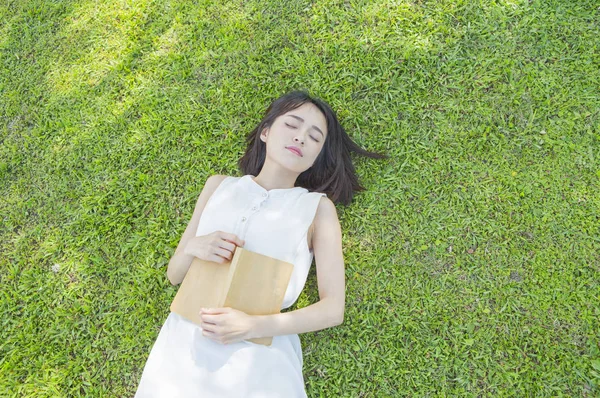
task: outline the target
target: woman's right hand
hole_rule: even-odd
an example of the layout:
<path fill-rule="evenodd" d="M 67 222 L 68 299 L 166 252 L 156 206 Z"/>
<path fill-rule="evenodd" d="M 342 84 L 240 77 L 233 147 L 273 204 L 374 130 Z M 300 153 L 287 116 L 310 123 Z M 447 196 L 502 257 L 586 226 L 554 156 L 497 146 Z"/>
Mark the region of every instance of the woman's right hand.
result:
<path fill-rule="evenodd" d="M 194 237 L 189 240 L 184 249 L 184 253 L 205 260 L 220 263 L 222 264 L 231 261 L 234 253 L 237 246 L 244 246 L 245 240 L 239 239 L 236 235 L 220 231 L 215 231 L 206 235 Z"/>

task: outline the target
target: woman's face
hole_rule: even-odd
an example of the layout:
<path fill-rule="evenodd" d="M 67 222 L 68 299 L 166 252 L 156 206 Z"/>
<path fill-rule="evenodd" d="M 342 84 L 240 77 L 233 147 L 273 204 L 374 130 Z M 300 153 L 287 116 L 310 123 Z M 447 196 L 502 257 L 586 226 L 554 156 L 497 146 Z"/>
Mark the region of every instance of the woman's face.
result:
<path fill-rule="evenodd" d="M 321 111 L 313 103 L 306 103 L 297 108 L 277 117 L 270 128 L 262 132 L 260 139 L 266 143 L 268 157 L 285 167 L 298 173 L 305 171 L 312 166 L 323 147 L 328 134 L 326 120 Z M 292 151 L 288 147 L 295 147 L 299 149 L 301 156 Z"/>

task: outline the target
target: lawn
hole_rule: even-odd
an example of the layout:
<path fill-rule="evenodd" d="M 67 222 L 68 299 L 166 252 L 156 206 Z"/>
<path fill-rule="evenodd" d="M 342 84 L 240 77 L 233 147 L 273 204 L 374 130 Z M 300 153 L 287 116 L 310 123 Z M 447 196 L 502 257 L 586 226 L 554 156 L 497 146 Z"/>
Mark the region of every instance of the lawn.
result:
<path fill-rule="evenodd" d="M 294 1 L 6 0 L 0 3 L 0 285 L 0 397 L 133 396 L 148 354 L 177 290 L 166 278 L 166 266 L 190 218 L 203 184 L 211 174 L 240 175 L 236 165 L 244 149 L 244 139 L 273 99 L 293 89 L 304 89 L 331 104 L 349 135 L 363 148 L 389 154 L 390 159 L 356 159 L 357 172 L 365 188 L 349 206 L 338 205 L 346 271 L 346 311 L 343 325 L 301 336 L 308 396 L 523 397 L 600 397 L 600 9 L 597 1 L 450 0 L 438 1 Z M 314 265 L 303 293 L 292 310 L 318 301 Z"/>

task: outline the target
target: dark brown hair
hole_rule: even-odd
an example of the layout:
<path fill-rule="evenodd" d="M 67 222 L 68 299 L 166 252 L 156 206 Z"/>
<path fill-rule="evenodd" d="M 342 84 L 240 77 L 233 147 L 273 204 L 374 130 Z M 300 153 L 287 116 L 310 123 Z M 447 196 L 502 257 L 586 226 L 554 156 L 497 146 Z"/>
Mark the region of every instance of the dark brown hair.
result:
<path fill-rule="evenodd" d="M 243 174 L 258 175 L 264 163 L 266 156 L 266 145 L 259 137 L 262 130 L 271 126 L 277 117 L 299 107 L 308 101 L 318 107 L 324 115 L 327 123 L 327 135 L 324 145 L 314 163 L 311 167 L 300 174 L 295 182 L 295 186 L 303 187 L 310 191 L 323 192 L 335 203 L 350 204 L 355 192 L 366 190 L 359 182 L 350 156 L 351 152 L 373 158 L 389 158 L 386 154 L 370 152 L 361 148 L 351 140 L 339 122 L 334 112 L 328 104 L 318 98 L 312 97 L 305 91 L 292 91 L 278 98 L 268 107 L 262 120 L 246 137 L 247 147 L 244 155 L 240 158 L 238 165 Z"/>

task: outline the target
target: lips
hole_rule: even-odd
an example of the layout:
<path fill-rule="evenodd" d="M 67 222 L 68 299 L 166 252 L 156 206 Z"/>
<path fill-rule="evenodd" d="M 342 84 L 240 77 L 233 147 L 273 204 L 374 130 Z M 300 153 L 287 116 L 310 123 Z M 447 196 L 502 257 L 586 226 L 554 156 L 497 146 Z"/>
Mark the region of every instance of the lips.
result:
<path fill-rule="evenodd" d="M 289 147 L 285 147 L 289 150 L 295 153 L 300 156 L 302 156 L 301 150 L 299 148 L 292 146 L 287 146 Z"/>

